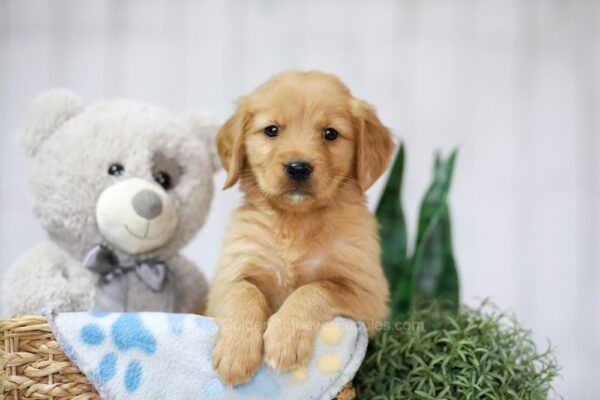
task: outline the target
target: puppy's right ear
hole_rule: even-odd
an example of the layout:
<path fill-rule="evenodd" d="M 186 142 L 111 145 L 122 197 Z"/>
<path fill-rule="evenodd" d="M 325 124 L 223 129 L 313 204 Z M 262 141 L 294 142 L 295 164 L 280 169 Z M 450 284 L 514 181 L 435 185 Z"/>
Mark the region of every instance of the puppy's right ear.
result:
<path fill-rule="evenodd" d="M 245 105 L 244 98 L 239 103 L 235 114 L 222 126 L 217 135 L 216 140 L 216 146 L 222 164 L 228 175 L 224 185 L 223 189 L 227 189 L 235 184 L 239 178 L 244 162 L 244 133 L 251 117 L 250 113 Z"/>
<path fill-rule="evenodd" d="M 71 118 L 83 111 L 84 107 L 81 98 L 73 92 L 63 89 L 54 89 L 42 93 L 35 98 L 28 111 L 26 117 L 26 124 L 24 134 L 21 138 L 21 145 L 28 155 L 34 156 L 45 140 L 49 137 L 61 126 Z"/>

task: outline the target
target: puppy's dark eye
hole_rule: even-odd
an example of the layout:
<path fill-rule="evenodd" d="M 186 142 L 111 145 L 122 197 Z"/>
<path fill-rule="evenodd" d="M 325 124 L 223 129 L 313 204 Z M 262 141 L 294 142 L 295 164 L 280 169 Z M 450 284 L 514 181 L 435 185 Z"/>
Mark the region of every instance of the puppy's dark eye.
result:
<path fill-rule="evenodd" d="M 166 190 L 168 190 L 171 186 L 171 176 L 167 173 L 163 171 L 160 171 L 153 174 L 153 176 L 154 180 Z"/>
<path fill-rule="evenodd" d="M 323 132 L 323 136 L 325 140 L 331 141 L 336 140 L 339 134 L 338 133 L 335 129 L 331 128 L 326 128 Z"/>
<path fill-rule="evenodd" d="M 120 164 L 119 163 L 115 163 L 109 166 L 108 173 L 110 175 L 116 176 L 120 176 L 122 175 L 124 171 L 124 167 Z"/>
<path fill-rule="evenodd" d="M 275 125 L 270 125 L 272 126 L 269 126 L 264 129 L 264 133 L 269 137 L 273 137 L 277 136 L 279 132 L 279 128 Z"/>

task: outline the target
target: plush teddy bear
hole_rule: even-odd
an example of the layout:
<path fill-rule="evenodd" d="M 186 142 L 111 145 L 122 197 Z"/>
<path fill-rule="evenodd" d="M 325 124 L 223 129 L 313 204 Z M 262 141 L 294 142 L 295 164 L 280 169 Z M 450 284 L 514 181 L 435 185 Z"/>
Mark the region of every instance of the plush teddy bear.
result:
<path fill-rule="evenodd" d="M 18 258 L 4 277 L 2 294 L 6 312 L 13 314 L 36 313 L 49 308 L 65 311 L 161 311 L 192 312 L 202 303 L 207 291 L 207 282 L 198 267 L 179 253 L 204 224 L 213 194 L 213 174 L 219 165 L 212 148 L 213 137 L 219 126 L 205 113 L 194 113 L 178 118 L 157 107 L 126 100 L 102 101 L 86 106 L 78 95 L 66 90 L 53 90 L 40 95 L 31 106 L 23 138 L 23 147 L 33 160 L 32 183 L 34 212 L 50 238 Z"/>

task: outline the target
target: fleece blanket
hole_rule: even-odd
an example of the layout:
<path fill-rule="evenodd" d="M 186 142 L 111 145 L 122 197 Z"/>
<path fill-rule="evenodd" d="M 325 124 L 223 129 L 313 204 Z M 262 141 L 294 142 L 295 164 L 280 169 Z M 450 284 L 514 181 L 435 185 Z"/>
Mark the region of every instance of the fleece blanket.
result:
<path fill-rule="evenodd" d="M 233 387 L 224 384 L 211 366 L 211 353 L 217 338 L 218 329 L 213 319 L 187 314 L 151 313 L 57 313 L 51 312 L 47 315 L 54 334 L 65 353 L 96 387 L 102 399 L 179 400 L 263 400 L 267 399 L 304 400 L 332 400 L 346 383 L 353 378 L 364 357 L 368 339 L 364 324 L 338 317 L 322 326 L 310 361 L 306 366 L 293 371 L 279 373 L 264 364 L 248 383 Z"/>

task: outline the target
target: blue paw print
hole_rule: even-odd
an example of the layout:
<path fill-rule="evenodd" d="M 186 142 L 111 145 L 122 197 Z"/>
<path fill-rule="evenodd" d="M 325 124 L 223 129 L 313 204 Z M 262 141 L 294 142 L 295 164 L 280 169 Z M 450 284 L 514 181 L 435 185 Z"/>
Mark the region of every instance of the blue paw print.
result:
<path fill-rule="evenodd" d="M 204 317 L 197 316 L 193 318 L 195 323 L 201 330 L 209 331 L 207 332 L 213 332 L 217 330 L 217 328 L 216 323 L 212 320 L 208 318 Z"/>
<path fill-rule="evenodd" d="M 216 399 L 214 400 L 220 399 L 223 397 L 226 387 L 220 379 L 216 377 L 214 377 L 204 382 L 202 388 L 202 392 L 206 398 L 211 400 Z"/>
<path fill-rule="evenodd" d="M 181 336 L 183 329 L 183 325 L 188 316 L 189 315 L 184 314 L 180 314 L 168 313 L 166 317 L 171 333 L 176 336 Z M 216 324 L 210 319 L 205 317 L 195 316 L 192 319 L 195 325 L 203 331 L 212 332 L 217 330 Z"/>
<path fill-rule="evenodd" d="M 236 387 L 235 386 L 235 391 L 239 393 L 244 398 L 249 398 L 254 396 L 258 396 L 264 398 L 275 398 L 279 396 L 281 391 L 279 384 L 269 375 L 268 371 L 265 367 L 261 367 L 254 375 L 250 381 Z"/>
<path fill-rule="evenodd" d="M 89 323 L 84 325 L 80 332 L 80 336 L 83 342 L 91 346 L 95 346 L 99 345 L 103 342 L 105 337 L 104 333 L 102 329 L 98 324 Z"/>
<path fill-rule="evenodd" d="M 119 316 L 113 323 L 110 329 L 111 339 L 119 352 L 137 350 L 147 355 L 155 354 L 157 346 L 157 342 L 155 338 L 152 334 L 145 326 L 139 315 L 134 313 L 127 313 Z M 107 382 L 113 379 L 117 374 L 118 353 L 110 352 L 103 356 L 99 363 L 96 375 L 100 382 Z M 125 370 L 123 379 L 124 386 L 128 393 L 133 393 L 138 389 L 141 383 L 143 375 L 143 371 L 140 361 L 134 360 L 129 362 Z M 81 340 L 86 344 L 90 346 L 98 346 L 102 344 L 106 338 L 106 334 L 100 325 L 95 323 L 88 323 L 82 327 L 80 334 Z M 104 317 L 109 314 L 101 313 L 90 313 L 92 316 L 100 318 Z M 178 330 L 176 321 L 173 329 L 174 333 Z"/>
<path fill-rule="evenodd" d="M 144 325 L 138 314 L 123 314 L 112 324 L 111 331 L 113 342 L 120 351 L 131 349 L 138 349 L 147 354 L 153 354 L 156 350 L 157 342 L 152 334 Z"/>
<path fill-rule="evenodd" d="M 183 324 L 187 316 L 188 315 L 182 314 L 178 314 L 168 313 L 170 314 L 166 314 L 167 322 L 171 331 L 172 334 L 176 336 L 180 336 L 182 332 L 183 328 Z"/>
<path fill-rule="evenodd" d="M 94 312 L 89 312 L 90 315 L 97 318 L 103 318 L 109 315 L 110 314 L 109 312 L 99 311 L 92 311 Z"/>
<path fill-rule="evenodd" d="M 116 372 L 117 355 L 113 352 L 105 354 L 100 362 L 98 370 L 98 374 L 99 378 L 102 382 L 106 382 L 111 380 L 115 376 Z"/>
<path fill-rule="evenodd" d="M 142 376 L 142 367 L 138 361 L 133 361 L 128 364 L 125 374 L 125 381 L 124 381 L 127 392 L 132 393 L 137 390 L 140 384 Z"/>

